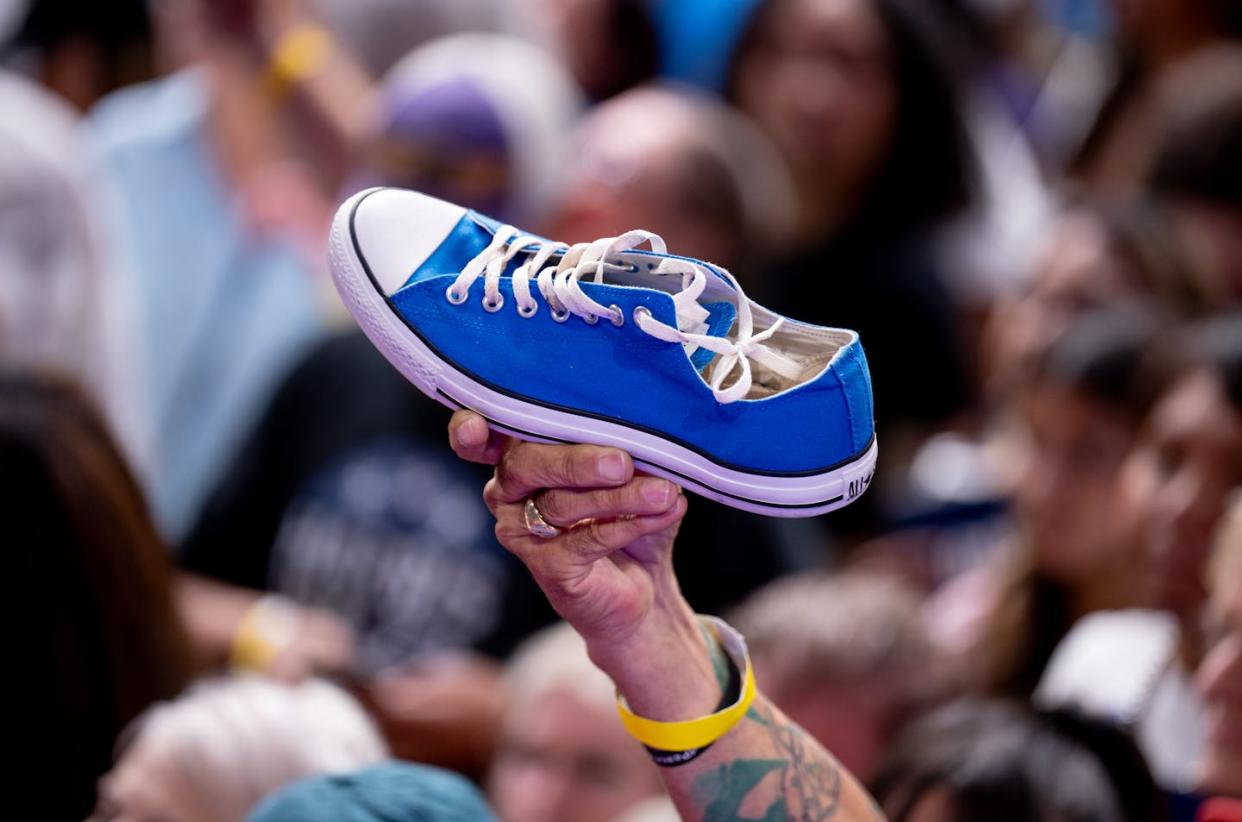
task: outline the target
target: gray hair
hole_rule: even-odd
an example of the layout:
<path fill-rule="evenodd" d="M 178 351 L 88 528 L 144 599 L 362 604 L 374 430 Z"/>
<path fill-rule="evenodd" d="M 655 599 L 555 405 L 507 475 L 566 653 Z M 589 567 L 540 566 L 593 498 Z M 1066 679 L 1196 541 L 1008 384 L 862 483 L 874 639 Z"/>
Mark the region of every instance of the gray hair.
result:
<path fill-rule="evenodd" d="M 922 622 L 919 600 L 913 592 L 892 578 L 853 572 L 840 574 L 806 573 L 775 580 L 751 596 L 733 615 L 733 624 L 745 635 L 754 656 L 776 661 L 787 674 L 813 681 L 818 679 L 862 676 L 931 665 L 935 656 L 932 645 Z"/>

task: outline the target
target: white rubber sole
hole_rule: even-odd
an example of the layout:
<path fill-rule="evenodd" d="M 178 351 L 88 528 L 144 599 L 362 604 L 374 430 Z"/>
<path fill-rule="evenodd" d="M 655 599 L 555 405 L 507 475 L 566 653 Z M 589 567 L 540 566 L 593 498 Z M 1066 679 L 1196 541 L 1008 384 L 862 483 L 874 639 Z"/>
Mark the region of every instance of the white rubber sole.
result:
<path fill-rule="evenodd" d="M 330 238 L 331 273 L 342 300 L 368 338 L 399 371 L 424 394 L 453 409 L 467 408 L 485 417 L 493 429 L 528 441 L 582 443 L 616 447 L 628 452 L 641 470 L 670 480 L 695 493 L 739 509 L 777 517 L 810 517 L 838 509 L 858 499 L 871 483 L 877 454 L 876 441 L 853 459 L 820 473 L 793 476 L 750 473 L 719 465 L 699 453 L 658 436 L 620 424 L 527 402 L 484 386 L 439 358 L 406 324 L 375 286 L 355 245 L 351 224 L 355 205 L 369 192 L 361 192 L 344 203 L 335 215 Z"/>

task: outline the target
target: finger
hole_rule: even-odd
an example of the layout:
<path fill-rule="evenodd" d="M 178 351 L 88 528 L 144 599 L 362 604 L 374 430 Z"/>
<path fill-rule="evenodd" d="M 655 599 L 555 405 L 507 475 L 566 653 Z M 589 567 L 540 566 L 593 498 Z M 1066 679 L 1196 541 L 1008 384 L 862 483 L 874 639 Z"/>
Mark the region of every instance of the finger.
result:
<path fill-rule="evenodd" d="M 552 539 L 536 538 L 527 530 L 520 505 L 505 505 L 498 509 L 495 533 L 499 542 L 522 561 L 537 578 L 562 575 L 569 568 L 580 568 L 621 549 L 631 547 L 638 540 L 677 526 L 687 510 L 687 499 L 679 493 L 673 505 L 664 513 L 648 516 L 628 517 L 612 521 L 589 521 Z M 635 557 L 643 561 L 655 560 L 653 555 Z"/>
<path fill-rule="evenodd" d="M 456 411 L 449 422 L 449 433 L 450 445 L 459 458 L 467 461 L 493 465 L 498 464 L 509 438 L 490 429 L 485 419 L 477 413 L 467 410 Z"/>
<path fill-rule="evenodd" d="M 664 531 L 679 522 L 684 515 L 688 504 L 684 496 L 676 495 L 674 504 L 666 511 L 660 514 L 612 520 L 595 520 L 573 529 L 557 540 L 572 554 L 577 562 L 588 563 L 601 559 L 615 552 L 626 548 L 642 538 Z"/>
<path fill-rule="evenodd" d="M 612 520 L 624 516 L 648 516 L 666 512 L 677 498 L 678 490 L 672 483 L 664 479 L 636 477 L 621 487 L 581 491 L 557 488 L 540 493 L 536 500 L 536 505 L 546 521 L 561 527 L 567 527 L 586 519 Z"/>
<path fill-rule="evenodd" d="M 505 449 L 498 464 L 494 479 L 495 501 L 502 504 L 511 504 L 523 500 L 534 491 L 546 488 L 601 488 L 621 486 L 633 477 L 633 464 L 628 454 L 617 449 L 585 445 L 552 445 L 524 442 L 519 442 Z"/>

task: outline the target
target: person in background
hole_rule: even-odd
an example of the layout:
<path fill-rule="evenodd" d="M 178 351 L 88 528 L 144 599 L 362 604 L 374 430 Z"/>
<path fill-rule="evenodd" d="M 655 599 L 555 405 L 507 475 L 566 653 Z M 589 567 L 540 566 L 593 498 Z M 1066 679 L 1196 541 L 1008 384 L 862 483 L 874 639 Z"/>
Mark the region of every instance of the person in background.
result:
<path fill-rule="evenodd" d="M 6 654 L 12 664 L 8 687 L 12 708 L 13 741 L 23 752 L 9 778 L 37 796 L 37 816 L 49 819 L 83 819 L 94 805 L 96 782 L 111 765 L 113 745 L 124 727 L 152 703 L 174 697 L 189 680 L 191 665 L 188 643 L 173 605 L 168 557 L 149 518 L 139 487 L 93 406 L 79 390 L 55 377 L 0 370 L 0 494 L 5 501 L 4 543 L 16 605 Z"/>
<path fill-rule="evenodd" d="M 762 271 L 763 261 L 791 235 L 795 213 L 793 188 L 786 168 L 766 137 L 742 115 L 693 90 L 646 86 L 629 90 L 591 108 L 578 127 L 560 172 L 558 196 L 542 234 L 567 242 L 588 242 L 639 227 L 656 232 L 678 253 L 689 254 L 727 268 L 751 289 Z M 807 567 L 813 560 L 799 533 L 792 536 L 779 523 L 701 498 L 692 505 L 681 530 L 681 548 L 674 559 L 687 596 L 695 607 L 716 612 L 732 606 L 768 580 Z"/>
<path fill-rule="evenodd" d="M 270 644 L 270 652 L 248 660 L 269 673 L 343 675 L 359 687 L 396 754 L 479 774 L 490 757 L 499 700 L 496 666 L 472 653 L 502 656 L 553 617 L 517 564 L 495 541 L 474 490 L 485 478 L 444 453 L 440 435 L 448 413 L 413 389 L 356 330 L 327 338 L 302 357 L 282 382 L 181 544 L 180 566 L 192 576 L 186 589 L 197 604 L 196 634 L 216 663 L 225 662 L 257 627 L 259 645 Z M 352 176 L 356 185 L 407 185 L 522 222 L 543 214 L 581 100 L 569 77 L 544 51 L 502 35 L 464 33 L 424 44 L 397 63 L 379 88 L 378 119 Z M 299 626 L 292 638 L 261 629 L 269 602 Z M 367 491 L 381 486 L 392 492 L 376 498 Z"/>
<path fill-rule="evenodd" d="M 999 407 L 1012 402 L 1013 395 L 1046 355 L 1049 348 L 1087 313 L 1136 300 L 1148 301 L 1179 318 L 1202 316 L 1224 305 L 1217 282 L 1192 256 L 1174 215 L 1154 198 L 1084 203 L 1069 206 L 1050 234 L 1032 279 L 1025 289 L 997 302 L 992 311 L 980 351 L 980 371 L 986 402 Z"/>
<path fill-rule="evenodd" d="M 873 536 L 887 523 L 885 478 L 899 475 L 921 438 L 965 408 L 973 393 L 961 322 L 932 248 L 934 231 L 969 204 L 975 174 L 952 73 L 937 48 L 933 14 L 926 4 L 895 0 L 761 0 L 723 4 L 687 1 L 661 4 L 656 20 L 664 55 L 664 76 L 715 92 L 747 114 L 775 145 L 795 181 L 796 228 L 783 250 L 760 269 L 756 299 L 776 311 L 814 323 L 856 329 L 864 342 L 873 378 L 879 438 L 886 442 L 876 485 L 864 501 L 831 519 L 833 535 L 854 540 Z M 717 48 L 697 49 L 686 46 L 707 33 Z"/>
<path fill-rule="evenodd" d="M 880 759 L 908 720 L 948 692 L 947 669 L 923 628 L 919 597 L 893 579 L 851 572 L 831 576 L 808 573 L 773 581 L 747 599 L 733 614 L 732 621 L 747 638 L 758 677 L 769 697 L 806 731 L 840 759 L 843 765 L 865 782 L 873 777 Z"/>
<path fill-rule="evenodd" d="M 350 187 L 353 191 L 374 184 L 411 188 L 470 208 L 514 225 L 544 225 L 559 193 L 564 166 L 569 156 L 567 139 L 585 103 L 568 72 L 548 53 L 513 37 L 499 34 L 467 33 L 435 39 L 406 54 L 385 75 L 378 94 L 378 124 L 362 141 L 362 165 Z"/>
<path fill-rule="evenodd" d="M 1133 586 L 1133 609 L 1099 613 L 1079 622 L 1055 651 L 1034 696 L 1039 705 L 1068 705 L 1121 720 L 1131 727 L 1161 786 L 1175 794 L 1194 784 L 1193 765 L 1204 751 L 1203 699 L 1193 690 L 1191 675 L 1204 653 L 1201 623 L 1206 595 L 1204 574 L 1212 539 L 1233 490 L 1242 484 L 1242 319 L 1235 315 L 1175 333 L 1160 350 L 1172 358 L 1137 446 L 1118 474 L 1118 529 L 1135 547 L 1137 579 Z"/>
<path fill-rule="evenodd" d="M 64 102 L 21 75 L 0 69 L 0 178 L 0 360 L 11 366 L 53 370 L 72 377 L 92 397 L 134 471 L 142 478 L 148 465 L 149 430 L 137 392 L 141 386 L 143 354 L 133 329 L 134 284 L 126 266 L 112 264 L 101 228 L 99 186 L 87 162 L 77 114 Z"/>
<path fill-rule="evenodd" d="M 794 186 L 785 165 L 769 141 L 747 118 L 707 96 L 684 89 L 647 86 L 628 91 L 592 108 L 576 131 L 573 147 L 559 176 L 558 200 L 547 229 L 548 235 L 569 243 L 617 235 L 636 226 L 656 232 L 678 253 L 710 261 L 727 269 L 745 283 L 754 284 L 759 267 L 790 238 L 795 218 Z"/>
<path fill-rule="evenodd" d="M 970 686 L 989 694 L 1027 698 L 1036 687 L 1053 651 L 1077 621 L 1090 613 L 1127 606 L 1133 587 L 1133 555 L 1118 529 L 1117 474 L 1139 439 L 1142 423 L 1152 404 L 1151 362 L 1167 320 L 1152 304 L 1133 303 L 1081 315 L 1039 358 L 1015 391 L 1011 428 L 994 447 L 1008 462 L 1015 534 L 996 548 L 983 567 L 954 581 L 933 599 L 929 614 L 938 642 L 953 651 Z"/>
<path fill-rule="evenodd" d="M 388 755 L 383 742 L 360 706 L 339 688 L 321 680 L 309 680 L 293 685 L 246 677 L 203 680 L 178 699 L 150 707 L 122 736 L 117 764 L 101 782 L 99 802 L 90 820 L 162 819 L 171 822 L 241 822 L 263 798 L 293 781 L 322 774 L 346 773 L 379 763 Z"/>
<path fill-rule="evenodd" d="M 279 378 L 308 344 L 322 333 L 324 318 L 317 301 L 316 275 L 324 268 L 321 236 L 328 217 L 327 199 L 338 190 L 351 129 L 366 116 L 370 87 L 351 61 L 298 2 L 170 0 L 156 5 L 158 43 L 183 70 L 154 82 L 126 88 L 102 100 L 90 114 L 88 132 L 105 187 L 108 237 L 136 280 L 135 332 L 146 356 L 145 383 L 139 393 L 152 428 L 151 465 L 147 482 L 158 526 L 172 542 L 183 535 Z"/>
<path fill-rule="evenodd" d="M 1048 234 L 1032 278 L 1022 289 L 998 298 L 990 308 L 976 357 L 977 378 L 982 394 L 971 415 L 977 418 L 974 434 L 950 430 L 934 434 L 917 451 L 908 470 L 887 480 L 901 504 L 904 525 L 862 549 L 862 556 L 897 568 L 931 592 L 954 582 L 932 608 L 936 638 L 961 651 L 961 638 L 974 633 L 990 606 L 992 585 L 989 567 L 999 550 L 1012 543 L 1015 525 L 1009 506 L 1026 449 L 1013 450 L 1024 438 L 1012 436 L 1031 427 L 1022 419 L 1027 390 L 1054 344 L 1086 315 L 1135 302 L 1149 302 L 1176 319 L 1206 315 L 1221 305 L 1218 290 L 1192 258 L 1170 210 L 1149 199 L 1103 203 L 1081 202 L 1069 206 Z M 952 604 L 972 603 L 962 611 Z"/>
<path fill-rule="evenodd" d="M 1146 175 L 1160 128 L 1166 85 L 1188 61 L 1213 48 L 1237 43 L 1242 35 L 1242 14 L 1230 0 L 1146 0 L 1142 2 L 1113 1 L 1112 5 L 1117 14 L 1120 54 L 1112 92 L 1104 99 L 1096 120 L 1068 171 L 1097 193 L 1132 194 L 1141 186 Z"/>
<path fill-rule="evenodd" d="M 1122 730 L 1069 713 L 1036 712 L 1018 704 L 980 700 L 967 700 L 939 708 L 914 723 L 891 750 L 873 785 L 878 800 L 891 822 L 952 822 L 1004 820 L 1008 822 L 1159 822 L 1163 819 L 1158 792 L 1139 752 Z"/>
<path fill-rule="evenodd" d="M 67 0 L 11 0 L 5 4 L 14 8 L 14 32 L 6 32 L 0 26 L 0 64 L 30 77 L 83 113 L 106 94 L 129 85 L 149 80 L 156 72 L 149 4 L 140 0 L 118 0 L 105 4 Z"/>
<path fill-rule="evenodd" d="M 505 677 L 505 702 L 496 754 L 487 781 L 487 791 L 501 822 L 609 822 L 644 800 L 663 792 L 657 771 L 639 745 L 633 744 L 617 716 L 613 683 L 589 660 L 585 643 L 567 624 L 557 624 L 528 639 L 508 664 Z"/>
<path fill-rule="evenodd" d="M 492 665 L 460 654 L 506 654 L 529 633 L 553 619 L 515 563 L 495 542 L 475 493 L 484 476 L 446 455 L 435 439 L 448 414 L 409 385 L 357 331 L 330 337 L 301 361 L 283 383 L 181 547 L 182 588 L 201 651 L 216 664 L 239 663 L 286 679 L 318 674 L 346 678 L 374 712 L 395 754 L 479 774 L 490 756 L 500 695 Z M 261 653 L 241 653 L 250 645 Z"/>

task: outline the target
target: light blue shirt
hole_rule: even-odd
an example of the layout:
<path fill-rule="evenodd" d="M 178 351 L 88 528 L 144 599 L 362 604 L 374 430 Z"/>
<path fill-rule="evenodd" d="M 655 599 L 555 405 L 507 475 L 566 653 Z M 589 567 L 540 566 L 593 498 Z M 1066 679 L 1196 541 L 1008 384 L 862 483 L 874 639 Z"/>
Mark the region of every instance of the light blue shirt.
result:
<path fill-rule="evenodd" d="M 122 90 L 103 100 L 90 115 L 88 129 L 114 213 L 105 216 L 134 272 L 139 304 L 134 314 L 145 359 L 144 398 L 152 428 L 151 463 L 142 470 L 156 520 L 166 538 L 175 543 L 188 530 L 225 467 L 235 458 L 244 436 L 295 359 L 325 327 L 316 305 L 315 274 L 287 242 L 255 235 L 244 223 L 236 194 L 226 184 L 203 134 L 212 89 L 204 73 L 191 69 L 164 79 Z"/>

